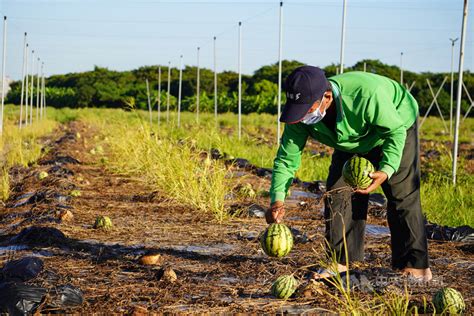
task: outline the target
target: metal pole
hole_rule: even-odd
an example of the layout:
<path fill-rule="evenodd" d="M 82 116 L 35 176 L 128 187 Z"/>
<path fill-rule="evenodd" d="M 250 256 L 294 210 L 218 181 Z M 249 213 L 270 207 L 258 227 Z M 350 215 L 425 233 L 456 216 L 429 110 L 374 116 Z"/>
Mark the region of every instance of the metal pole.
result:
<path fill-rule="evenodd" d="M 152 113 L 151 104 L 150 95 L 149 82 L 147 78 L 146 79 L 146 83 L 147 95 L 147 99 L 149 112 L 150 128 L 152 127 Z"/>
<path fill-rule="evenodd" d="M 437 95 L 435 96 L 433 92 L 433 90 L 430 83 L 428 79 L 426 79 L 429 89 L 434 99 L 433 100 L 434 104 L 435 104 L 439 114 L 444 126 L 444 131 L 447 132 L 448 128 L 444 120 L 443 114 L 437 101 Z M 444 82 L 443 80 L 443 85 L 447 78 L 446 76 Z M 440 88 L 441 91 L 442 87 L 442 85 Z"/>
<path fill-rule="evenodd" d="M 366 72 L 366 62 L 364 62 L 363 67 L 363 71 Z"/>
<path fill-rule="evenodd" d="M 37 58 L 37 81 L 36 98 L 36 120 L 38 123 L 39 119 L 39 101 L 40 101 L 39 97 L 40 79 L 39 75 L 40 65 L 40 58 Z"/>
<path fill-rule="evenodd" d="M 26 44 L 27 51 L 26 52 L 25 65 L 26 63 L 25 70 L 25 115 L 25 126 L 28 126 L 29 122 L 28 117 L 29 109 L 28 111 L 29 99 L 29 83 L 28 64 L 28 59 L 29 53 L 28 48 L 29 44 Z"/>
<path fill-rule="evenodd" d="M 440 92 L 441 92 L 445 82 L 446 82 L 447 78 L 447 75 L 442 82 L 440 86 L 440 87 L 435 95 L 434 96 L 432 90 L 431 92 L 433 96 L 433 99 L 424 116 L 419 125 L 419 130 L 421 130 L 421 126 L 422 128 L 424 122 L 429 114 L 432 108 L 437 102 L 436 100 Z M 427 78 L 426 80 L 431 91 L 431 87 Z M 441 119 L 443 119 L 442 115 L 441 114 Z"/>
<path fill-rule="evenodd" d="M 463 119 L 463 123 L 468 116 L 471 110 L 474 106 L 474 102 L 468 91 L 466 86 L 463 81 L 463 83 L 462 84 L 465 92 L 471 104 L 470 105 L 468 109 L 465 113 Z"/>
<path fill-rule="evenodd" d="M 454 50 L 455 42 L 460 38 L 451 39 L 450 37 L 451 45 L 451 75 L 450 94 L 450 137 L 452 134 L 453 124 L 453 97 L 454 77 Z"/>
<path fill-rule="evenodd" d="M 42 77 L 43 83 L 43 103 L 44 117 L 46 118 L 47 113 L 46 109 L 47 111 L 46 104 L 46 95 L 45 78 L 43 73 L 43 79 Z"/>
<path fill-rule="evenodd" d="M 167 124 L 169 121 L 169 117 L 170 99 L 170 92 L 171 74 L 171 62 L 169 62 L 168 65 L 168 72 L 167 89 L 167 109 L 166 118 Z"/>
<path fill-rule="evenodd" d="M 216 127 L 217 125 L 217 97 L 218 99 L 217 92 L 217 75 L 216 56 L 216 36 L 214 36 L 214 42 L 213 40 L 214 46 L 213 45 L 214 55 L 214 112 Z"/>
<path fill-rule="evenodd" d="M 197 89 L 196 108 L 196 121 L 199 122 L 199 115 L 200 97 L 200 65 L 199 61 L 200 53 L 200 47 L 198 47 L 197 50 Z"/>
<path fill-rule="evenodd" d="M 3 31 L 3 48 L 2 69 L 2 92 L 1 105 L 0 126 L 0 136 L 3 132 L 4 108 L 5 90 L 5 84 L 6 78 L 5 74 L 6 60 L 6 49 L 7 41 L 6 43 L 7 29 L 7 18 L 8 17 L 4 16 Z"/>
<path fill-rule="evenodd" d="M 466 29 L 468 14 L 468 0 L 464 0 L 464 7 L 462 29 L 461 34 L 461 38 L 459 60 L 458 87 L 457 88 L 457 98 L 456 113 L 454 141 L 453 158 L 452 170 L 453 176 L 453 185 L 457 184 L 456 183 L 457 159 L 458 149 L 459 127 L 460 123 L 461 101 L 462 93 L 463 73 L 464 51 L 466 33 Z"/>
<path fill-rule="evenodd" d="M 241 83 L 242 79 L 241 70 L 241 53 L 242 51 L 241 46 L 242 38 L 241 34 L 242 22 L 239 22 L 239 32 L 238 53 L 238 135 L 239 141 L 241 138 Z"/>
<path fill-rule="evenodd" d="M 44 67 L 44 62 L 42 62 L 41 67 L 41 87 L 40 92 L 41 90 L 40 107 L 40 118 L 43 119 L 43 107 L 44 103 L 43 102 L 44 98 L 43 93 L 44 93 L 43 89 Z"/>
<path fill-rule="evenodd" d="M 180 58 L 180 65 L 179 76 L 179 80 L 178 99 L 178 108 L 177 119 L 177 123 L 178 129 L 180 126 L 180 120 L 181 102 L 182 84 L 182 75 L 183 59 L 183 55 L 181 55 Z"/>
<path fill-rule="evenodd" d="M 32 124 L 33 120 L 32 121 L 33 113 L 33 109 L 34 101 L 33 97 L 34 83 L 34 50 L 32 50 L 32 54 L 31 69 L 31 87 L 30 102 L 31 100 L 30 109 L 30 115 L 29 120 L 30 118 L 30 124 Z"/>
<path fill-rule="evenodd" d="M 25 31 L 24 36 L 24 43 L 23 56 L 22 75 L 22 84 L 21 88 L 20 105 L 20 113 L 19 126 L 20 130 L 22 128 L 23 110 L 24 95 L 25 81 L 25 61 L 27 49 L 27 44 L 26 42 L 27 38 L 27 34 Z"/>
<path fill-rule="evenodd" d="M 403 52 L 401 52 L 400 55 L 400 82 L 403 86 Z"/>
<path fill-rule="evenodd" d="M 281 97 L 282 75 L 282 33 L 283 29 L 282 28 L 282 22 L 283 24 L 282 17 L 283 19 L 282 12 L 283 2 L 280 2 L 279 19 L 279 62 L 278 83 L 278 98 L 277 103 L 278 101 L 277 110 L 277 143 L 279 146 L 280 142 L 280 137 L 281 133 L 280 128 L 280 120 L 279 120 L 281 113 Z"/>
<path fill-rule="evenodd" d="M 409 87 L 406 83 L 406 86 L 408 90 L 408 92 L 411 92 L 412 89 L 416 83 L 416 79 L 415 82 L 414 80 L 410 86 Z"/>
<path fill-rule="evenodd" d="M 340 72 L 342 75 L 344 68 L 344 50 L 345 34 L 345 30 L 346 10 L 346 0 L 343 0 L 343 17 L 342 22 L 341 41 L 340 61 Z"/>
<path fill-rule="evenodd" d="M 161 66 L 159 66 L 158 71 L 158 95 L 157 99 L 158 117 L 158 127 L 160 126 L 161 114 Z"/>

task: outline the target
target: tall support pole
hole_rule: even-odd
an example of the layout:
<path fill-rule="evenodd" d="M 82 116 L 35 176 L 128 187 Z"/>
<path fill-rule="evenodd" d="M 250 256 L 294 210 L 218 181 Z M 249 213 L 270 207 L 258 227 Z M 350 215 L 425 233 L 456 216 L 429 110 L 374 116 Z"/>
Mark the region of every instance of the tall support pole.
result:
<path fill-rule="evenodd" d="M 466 32 L 466 28 L 468 16 L 468 0 L 464 0 L 464 6 L 462 27 L 461 36 L 460 48 L 459 61 L 458 82 L 457 93 L 456 116 L 454 134 L 454 138 L 453 161 L 452 168 L 453 178 L 452 176 L 453 185 L 456 185 L 457 160 L 458 150 L 459 127 L 460 123 L 461 102 L 462 92 L 463 74 L 464 52 Z"/>
<path fill-rule="evenodd" d="M 342 23 L 341 38 L 341 42 L 340 61 L 340 72 L 338 73 L 342 74 L 344 70 L 344 50 L 345 36 L 345 32 L 346 12 L 346 0 L 343 0 L 343 14 Z"/>
<path fill-rule="evenodd" d="M 363 71 L 366 72 L 366 62 L 364 62 L 363 67 Z"/>
<path fill-rule="evenodd" d="M 280 2 L 279 19 L 279 51 L 278 55 L 279 61 L 278 84 L 278 98 L 277 102 L 278 102 L 277 108 L 278 106 L 277 113 L 277 143 L 279 146 L 280 142 L 281 130 L 280 131 L 281 125 L 280 121 L 281 109 L 281 100 L 282 78 L 282 47 L 283 29 L 282 24 L 283 26 L 283 2 Z"/>
<path fill-rule="evenodd" d="M 43 117 L 44 111 L 43 105 L 44 107 L 44 95 L 43 97 L 44 92 L 43 88 L 44 76 L 44 62 L 42 62 L 41 67 L 41 77 L 40 75 L 41 81 L 41 87 L 40 92 L 41 90 L 40 105 L 40 118 L 42 121 Z"/>
<path fill-rule="evenodd" d="M 158 71 L 158 92 L 157 101 L 158 119 L 158 127 L 160 127 L 161 115 L 161 66 L 159 66 Z"/>
<path fill-rule="evenodd" d="M 403 52 L 401 52 L 400 55 L 400 84 L 403 85 Z"/>
<path fill-rule="evenodd" d="M 8 17 L 4 16 L 3 31 L 3 42 L 2 73 L 2 92 L 1 103 L 0 124 L 0 136 L 3 132 L 4 110 L 4 106 L 5 92 L 6 88 L 5 87 L 6 75 L 5 77 L 6 57 L 6 49 L 7 41 L 6 43 L 7 29 L 7 18 Z"/>
<path fill-rule="evenodd" d="M 170 93 L 171 75 L 171 62 L 169 62 L 168 65 L 168 71 L 167 88 L 167 103 L 166 118 L 166 122 L 169 123 L 169 117 L 170 99 Z"/>
<path fill-rule="evenodd" d="M 25 64 L 25 90 L 25 126 L 28 126 L 29 122 L 28 115 L 29 117 L 29 111 L 28 107 L 29 103 L 29 72 L 28 74 L 29 68 L 28 69 L 29 61 L 29 52 L 28 48 L 29 44 L 26 44 L 26 49 L 27 49 L 26 53 Z"/>
<path fill-rule="evenodd" d="M 451 73 L 450 92 L 450 136 L 452 135 L 453 129 L 453 98 L 454 78 L 454 50 L 455 42 L 460 38 L 451 39 L 450 37 L 451 45 Z"/>
<path fill-rule="evenodd" d="M 36 98 L 36 122 L 40 121 L 39 120 L 39 114 L 40 90 L 40 75 L 39 77 L 40 71 L 40 58 L 37 58 L 37 79 Z"/>
<path fill-rule="evenodd" d="M 217 72 L 216 53 L 216 37 L 215 35 L 213 39 L 213 43 L 214 61 L 214 113 L 216 126 L 217 128 L 217 100 L 218 96 L 217 91 Z"/>
<path fill-rule="evenodd" d="M 27 39 L 27 34 L 25 31 L 24 36 L 24 41 L 23 56 L 22 75 L 22 84 L 21 88 L 20 105 L 20 113 L 19 126 L 20 130 L 22 128 L 23 112 L 23 108 L 25 85 L 25 65 L 26 61 L 27 45 L 26 41 Z"/>
<path fill-rule="evenodd" d="M 238 135 L 239 141 L 241 138 L 241 97 L 242 93 L 241 88 L 242 82 L 241 65 L 242 41 L 242 33 L 241 35 L 242 22 L 239 22 L 239 32 L 238 53 Z"/>
<path fill-rule="evenodd" d="M 42 83 L 43 85 L 43 95 L 42 93 L 43 101 L 42 99 L 43 105 L 44 117 L 46 118 L 47 113 L 46 108 L 46 92 L 45 81 L 45 77 L 43 73 Z"/>
<path fill-rule="evenodd" d="M 150 129 L 151 127 L 152 129 L 152 110 L 151 106 L 150 91 L 148 78 L 146 78 L 146 82 L 147 96 L 147 101 L 149 112 Z"/>
<path fill-rule="evenodd" d="M 197 86 L 196 105 L 196 121 L 199 122 L 199 116 L 200 98 L 200 47 L 197 47 Z"/>
<path fill-rule="evenodd" d="M 30 122 L 28 123 L 32 124 L 33 120 L 32 118 L 33 116 L 34 97 L 33 95 L 34 91 L 34 50 L 32 50 L 31 70 L 31 84 L 30 99 L 31 103 L 30 104 L 30 118 L 29 116 Z"/>
<path fill-rule="evenodd" d="M 183 59 L 183 55 L 181 55 L 180 58 L 180 65 L 179 76 L 179 80 L 178 99 L 178 108 L 177 119 L 177 123 L 178 129 L 180 126 L 180 121 L 181 103 L 182 85 L 182 77 Z"/>

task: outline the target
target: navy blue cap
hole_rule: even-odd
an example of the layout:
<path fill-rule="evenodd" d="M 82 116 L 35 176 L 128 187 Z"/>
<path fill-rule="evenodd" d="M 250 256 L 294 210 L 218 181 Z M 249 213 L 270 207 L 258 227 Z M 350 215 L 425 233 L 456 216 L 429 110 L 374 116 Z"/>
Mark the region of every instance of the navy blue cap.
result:
<path fill-rule="evenodd" d="M 301 121 L 308 112 L 315 102 L 321 99 L 328 86 L 324 71 L 318 67 L 310 66 L 302 66 L 297 68 L 286 78 L 285 87 L 287 101 L 282 111 L 280 122 L 289 123 L 289 124 Z"/>

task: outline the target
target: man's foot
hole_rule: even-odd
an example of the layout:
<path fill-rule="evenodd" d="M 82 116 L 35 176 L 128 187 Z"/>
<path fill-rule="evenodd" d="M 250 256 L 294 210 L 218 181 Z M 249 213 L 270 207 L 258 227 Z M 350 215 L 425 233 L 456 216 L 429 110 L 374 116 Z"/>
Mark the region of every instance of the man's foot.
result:
<path fill-rule="evenodd" d="M 402 274 L 413 278 L 419 281 L 427 282 L 431 280 L 432 278 L 432 273 L 430 269 L 430 268 L 423 269 L 409 268 L 407 267 L 401 270 Z"/>
<path fill-rule="evenodd" d="M 336 267 L 336 265 L 329 266 L 329 267 L 324 269 L 322 268 L 320 269 L 311 276 L 311 278 L 315 280 L 319 280 L 328 278 L 333 277 L 337 274 L 337 272 L 341 273 L 347 271 L 347 266 L 339 264 L 338 263 Z"/>

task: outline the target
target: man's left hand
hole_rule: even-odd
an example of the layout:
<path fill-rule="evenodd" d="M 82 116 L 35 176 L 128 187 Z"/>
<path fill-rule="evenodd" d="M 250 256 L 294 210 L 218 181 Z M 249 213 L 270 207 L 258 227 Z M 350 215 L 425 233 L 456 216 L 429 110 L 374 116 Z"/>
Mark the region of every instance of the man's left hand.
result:
<path fill-rule="evenodd" d="M 387 180 L 388 176 L 385 172 L 381 171 L 377 171 L 372 173 L 371 174 L 370 172 L 369 177 L 373 179 L 373 181 L 371 185 L 365 189 L 363 190 L 360 189 L 355 191 L 356 193 L 363 194 L 368 194 L 373 191 L 377 189 L 383 182 Z"/>

